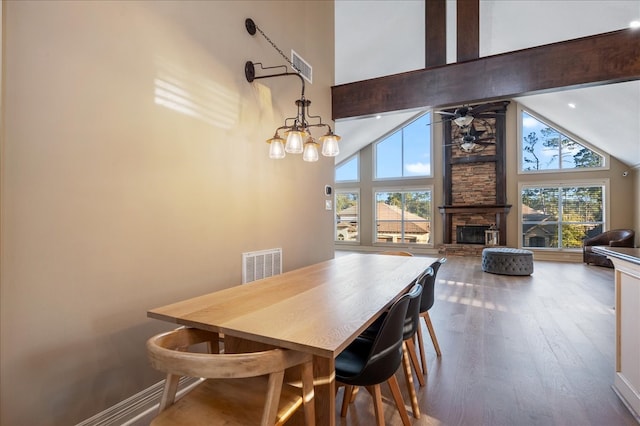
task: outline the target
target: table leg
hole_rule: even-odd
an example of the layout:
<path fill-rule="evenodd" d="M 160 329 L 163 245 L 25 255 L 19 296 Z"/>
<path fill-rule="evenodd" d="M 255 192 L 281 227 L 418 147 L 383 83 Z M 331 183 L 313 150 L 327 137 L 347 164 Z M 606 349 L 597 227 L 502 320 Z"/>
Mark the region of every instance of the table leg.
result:
<path fill-rule="evenodd" d="M 333 358 L 326 358 L 314 356 L 314 386 L 316 414 L 316 425 L 322 425 L 335 426 L 336 407 L 335 403 L 336 397 L 335 370 L 335 362 Z"/>

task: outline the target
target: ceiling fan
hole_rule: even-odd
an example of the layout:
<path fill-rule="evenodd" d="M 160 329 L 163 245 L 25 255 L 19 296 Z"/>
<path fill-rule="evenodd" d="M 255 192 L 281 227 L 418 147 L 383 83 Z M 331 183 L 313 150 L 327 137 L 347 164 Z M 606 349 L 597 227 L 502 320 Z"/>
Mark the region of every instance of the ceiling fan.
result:
<path fill-rule="evenodd" d="M 444 146 L 449 146 L 453 145 L 458 147 L 462 151 L 466 153 L 475 153 L 483 150 L 490 145 L 495 145 L 496 141 L 495 128 L 492 122 L 488 121 L 488 120 L 476 118 L 470 124 L 454 130 L 453 138 L 453 143 Z M 479 129 L 475 126 L 478 124 Z"/>
<path fill-rule="evenodd" d="M 485 104 L 473 106 L 468 105 L 456 108 L 453 112 L 444 110 L 442 111 L 435 111 L 435 113 L 445 116 L 442 121 L 446 121 L 448 120 L 453 122 L 457 125 L 462 128 L 469 126 L 473 122 L 474 118 L 478 118 L 482 113 L 487 112 L 496 107 L 496 104 L 492 103 Z"/>

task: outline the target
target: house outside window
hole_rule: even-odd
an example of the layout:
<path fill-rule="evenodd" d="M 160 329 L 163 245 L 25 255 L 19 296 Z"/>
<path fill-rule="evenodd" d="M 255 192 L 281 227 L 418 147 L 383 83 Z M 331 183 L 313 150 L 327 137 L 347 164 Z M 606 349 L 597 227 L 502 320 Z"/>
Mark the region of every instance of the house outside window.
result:
<path fill-rule="evenodd" d="M 374 195 L 375 209 L 375 220 L 374 239 L 375 243 L 399 244 L 420 244 L 425 245 L 432 244 L 431 236 L 432 210 L 432 188 L 427 188 L 412 190 L 392 190 L 376 191 Z"/>
<path fill-rule="evenodd" d="M 605 196 L 608 183 L 603 183 L 551 184 L 522 185 L 520 191 L 521 195 L 520 216 L 522 235 L 522 246 L 528 248 L 569 249 L 581 248 L 583 239 L 601 233 L 605 227 Z"/>
<path fill-rule="evenodd" d="M 360 195 L 358 189 L 341 189 L 335 191 L 335 209 L 336 213 L 335 228 L 335 241 L 340 242 L 359 242 L 359 219 Z"/>
<path fill-rule="evenodd" d="M 423 177 L 432 176 L 431 157 L 431 114 L 427 112 L 374 144 L 374 150 L 375 180 Z"/>
<path fill-rule="evenodd" d="M 576 137 L 571 137 L 548 124 L 526 111 L 519 108 L 520 158 L 520 172 L 525 173 L 571 171 L 583 171 L 587 169 L 600 169 L 605 168 L 605 156 L 588 147 L 586 142 L 578 141 Z"/>

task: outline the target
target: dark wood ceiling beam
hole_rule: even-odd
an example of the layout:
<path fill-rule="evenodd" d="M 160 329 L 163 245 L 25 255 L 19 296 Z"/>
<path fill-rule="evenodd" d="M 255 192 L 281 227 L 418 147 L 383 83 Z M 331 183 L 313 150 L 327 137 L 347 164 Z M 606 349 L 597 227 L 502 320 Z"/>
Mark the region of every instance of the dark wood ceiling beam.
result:
<path fill-rule="evenodd" d="M 457 58 L 456 62 L 461 62 L 479 58 L 479 0 L 457 0 L 456 5 L 456 32 Z"/>
<path fill-rule="evenodd" d="M 332 116 L 334 120 L 355 117 L 368 116 L 380 113 L 429 107 L 437 107 L 487 101 L 556 90 L 578 88 L 640 79 L 640 30 L 626 29 L 477 59 L 470 61 L 402 73 L 378 78 L 340 85 L 332 87 Z"/>
<path fill-rule="evenodd" d="M 425 0 L 425 68 L 446 64 L 446 0 Z"/>

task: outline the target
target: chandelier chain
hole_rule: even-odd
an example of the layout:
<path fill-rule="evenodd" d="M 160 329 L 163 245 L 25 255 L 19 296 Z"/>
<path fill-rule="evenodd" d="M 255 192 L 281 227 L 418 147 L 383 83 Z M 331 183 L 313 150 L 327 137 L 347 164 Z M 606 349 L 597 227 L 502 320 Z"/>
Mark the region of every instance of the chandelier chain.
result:
<path fill-rule="evenodd" d="M 257 31 L 261 32 L 260 33 L 272 46 L 285 60 L 296 72 L 300 73 L 302 71 L 296 67 L 289 59 L 279 47 L 261 30 L 260 27 L 256 26 Z"/>

